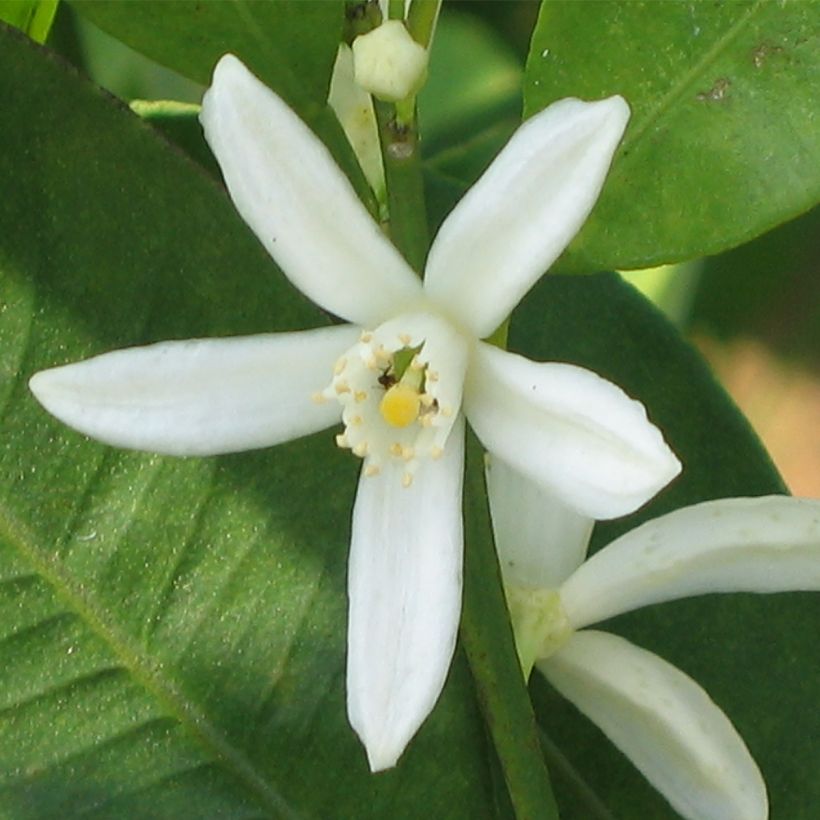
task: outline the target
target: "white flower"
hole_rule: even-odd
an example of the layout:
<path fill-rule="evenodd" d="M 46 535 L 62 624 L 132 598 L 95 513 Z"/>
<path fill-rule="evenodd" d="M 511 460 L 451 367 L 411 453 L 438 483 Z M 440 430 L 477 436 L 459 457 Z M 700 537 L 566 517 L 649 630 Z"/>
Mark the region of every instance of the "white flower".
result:
<path fill-rule="evenodd" d="M 589 625 L 649 604 L 713 592 L 771 592 L 820 589 L 820 502 L 781 496 L 724 499 L 695 504 L 642 524 L 584 561 L 593 522 L 544 495 L 540 489 L 495 458 L 488 469 L 489 494 L 499 556 L 522 666 L 527 677 L 534 663 L 556 689 L 599 727 L 683 817 L 693 820 L 758 820 L 768 815 L 765 785 L 751 754 L 726 716 L 692 679 L 657 656 L 611 634 L 587 629 Z"/>
<path fill-rule="evenodd" d="M 435 702 L 444 683 L 454 647 L 460 611 L 462 536 L 463 409 L 486 446 L 584 514 L 602 518 L 622 515 L 640 506 L 678 473 L 680 465 L 638 403 L 597 375 L 572 365 L 534 363 L 480 341 L 497 327 L 580 227 L 597 196 L 629 115 L 625 102 L 617 97 L 594 103 L 563 99 L 526 123 L 444 223 L 430 251 L 423 285 L 366 211 L 325 148 L 283 102 L 255 78 L 234 56 L 222 57 L 203 103 L 201 120 L 237 209 L 292 282 L 317 304 L 352 323 L 303 332 L 171 342 L 114 352 L 34 375 L 30 389 L 50 412 L 76 429 L 113 445 L 180 455 L 207 455 L 269 446 L 345 422 L 337 441 L 365 460 L 353 514 L 349 573 L 348 712 L 374 770 L 392 766 Z"/>

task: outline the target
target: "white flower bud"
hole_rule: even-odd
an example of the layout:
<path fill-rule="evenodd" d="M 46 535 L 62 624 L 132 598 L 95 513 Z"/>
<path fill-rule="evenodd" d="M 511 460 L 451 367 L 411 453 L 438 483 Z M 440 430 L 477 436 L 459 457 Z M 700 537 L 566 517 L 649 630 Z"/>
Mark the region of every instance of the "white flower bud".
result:
<path fill-rule="evenodd" d="M 394 102 L 404 99 L 418 91 L 426 79 L 428 56 L 426 49 L 414 41 L 403 22 L 397 20 L 388 20 L 378 27 L 354 40 L 352 45 L 354 60 L 354 74 L 357 83 L 380 100 Z"/>

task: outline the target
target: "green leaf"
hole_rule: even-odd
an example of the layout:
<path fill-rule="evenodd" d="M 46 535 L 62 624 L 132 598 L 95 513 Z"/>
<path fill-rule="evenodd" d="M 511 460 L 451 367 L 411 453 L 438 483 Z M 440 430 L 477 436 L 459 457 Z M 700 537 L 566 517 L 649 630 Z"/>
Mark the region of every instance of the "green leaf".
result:
<path fill-rule="evenodd" d="M 632 107 L 632 118 L 599 204 L 561 264 L 561 270 L 574 272 L 645 267 L 719 252 L 746 241 L 812 207 L 820 198 L 820 131 L 816 126 L 816 91 L 820 74 L 820 7 L 815 3 L 758 3 L 544 2 L 536 27 L 526 69 L 524 96 L 526 117 L 565 95 L 593 99 L 619 93 Z"/>
<path fill-rule="evenodd" d="M 204 85 L 208 85 L 215 62 L 226 52 L 236 53 L 257 76 L 304 116 L 311 114 L 311 106 L 324 105 L 343 23 L 343 3 L 339 0 L 330 0 L 320 3 L 305 3 L 298 0 L 256 1 L 231 3 L 190 0 L 143 0 L 138 3 L 113 3 L 102 0 L 84 0 L 71 5 L 76 11 L 108 33 L 154 60 Z"/>
<path fill-rule="evenodd" d="M 270 450 L 212 459 L 176 459 L 124 452 L 100 445 L 62 427 L 38 407 L 26 385 L 35 370 L 114 348 L 162 339 L 237 334 L 315 326 L 328 321 L 286 282 L 213 180 L 132 114 L 42 49 L 3 28 L 0 32 L 0 100 L 16 128 L 0 130 L 0 182 L 15 195 L 0 199 L 0 400 L 3 446 L 0 452 L 0 577 L 2 704 L 0 711 L 0 815 L 17 818 L 328 817 L 417 818 L 420 806 L 438 817 L 493 818 L 489 749 L 466 661 L 458 652 L 443 698 L 395 770 L 373 777 L 346 718 L 344 684 L 348 525 L 357 472 L 356 461 L 334 447 L 331 431 Z"/>
<path fill-rule="evenodd" d="M 35 41 L 41 43 L 46 41 L 57 10 L 58 0 L 0 0 L 0 19 L 20 29 Z"/>
<path fill-rule="evenodd" d="M 710 498 L 785 492 L 785 487 L 749 425 L 714 380 L 707 366 L 649 302 L 613 273 L 579 278 L 565 276 L 545 277 L 514 313 L 509 347 L 535 359 L 567 361 L 594 369 L 643 402 L 684 465 L 683 475 L 644 508 L 628 518 L 597 524 L 593 539 L 593 551 L 639 523 L 676 508 Z M 816 626 L 820 612 L 820 594 L 797 593 L 772 595 L 713 595 L 645 608 L 602 625 L 673 662 L 700 683 L 736 725 L 761 768 L 769 789 L 773 818 L 814 818 L 820 795 L 817 773 L 820 760 L 816 739 L 820 734 L 820 680 L 816 673 Z M 535 674 L 530 684 L 540 722 L 548 736 L 548 760 L 563 820 L 611 817 L 672 818 L 676 816 L 624 758 L 581 716 Z M 611 814 L 600 812 L 603 803 Z"/>
<path fill-rule="evenodd" d="M 133 100 L 130 104 L 131 110 L 159 131 L 170 141 L 181 149 L 192 159 L 219 179 L 221 171 L 205 140 L 202 128 L 199 122 L 200 106 L 166 100 Z"/>

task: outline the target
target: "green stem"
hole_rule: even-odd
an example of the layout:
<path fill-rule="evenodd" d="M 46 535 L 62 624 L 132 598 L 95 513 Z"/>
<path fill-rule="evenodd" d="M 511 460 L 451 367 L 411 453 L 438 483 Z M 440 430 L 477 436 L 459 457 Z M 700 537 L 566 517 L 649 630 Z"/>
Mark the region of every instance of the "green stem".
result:
<path fill-rule="evenodd" d="M 521 672 L 503 591 L 501 576 L 493 541 L 484 476 L 483 449 L 472 432 L 468 430 L 465 482 L 465 542 L 464 597 L 461 624 L 461 637 L 473 674 L 481 706 L 498 754 L 516 816 L 520 820 L 557 820 L 558 813 L 540 746 L 539 736 L 529 696 Z"/>
<path fill-rule="evenodd" d="M 395 106 L 374 100 L 381 144 L 387 191 L 391 239 L 415 270 L 421 274 L 429 245 L 429 241 L 419 145 L 415 116 L 410 121 L 399 124 Z"/>
<path fill-rule="evenodd" d="M 413 0 L 408 13 L 407 22 L 407 27 L 414 40 L 425 48 L 429 48 L 442 0 Z"/>

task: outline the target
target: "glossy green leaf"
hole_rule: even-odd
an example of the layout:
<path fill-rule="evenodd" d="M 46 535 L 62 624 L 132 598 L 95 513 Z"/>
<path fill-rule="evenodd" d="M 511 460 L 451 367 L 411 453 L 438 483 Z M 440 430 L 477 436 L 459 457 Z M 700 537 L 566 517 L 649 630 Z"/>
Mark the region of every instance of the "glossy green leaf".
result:
<path fill-rule="evenodd" d="M 556 276 L 544 278 L 513 315 L 510 348 L 535 358 L 574 362 L 601 373 L 644 402 L 685 466 L 682 475 L 646 507 L 625 519 L 597 525 L 593 538 L 593 551 L 644 520 L 685 505 L 710 498 L 785 492 L 785 487 L 751 429 L 715 381 L 704 362 L 648 302 L 614 273 L 583 277 Z M 820 799 L 820 786 L 815 775 L 820 765 L 820 715 L 815 705 L 820 697 L 820 679 L 816 671 L 816 636 L 820 613 L 820 594 L 798 593 L 771 595 L 714 595 L 649 607 L 618 618 L 603 626 L 670 660 L 697 680 L 733 720 L 760 766 L 769 789 L 773 818 L 812 819 Z M 548 760 L 564 820 L 612 817 L 672 818 L 677 816 L 591 724 L 534 675 L 530 685 L 541 725 L 547 734 Z"/>
<path fill-rule="evenodd" d="M 25 382 L 35 370 L 121 346 L 168 338 L 225 335 L 313 326 L 328 321 L 286 282 L 213 181 L 130 112 L 23 38 L 0 30 L 0 101 L 17 125 L 0 131 L 0 182 L 16 195 L 0 199 L 0 392 L 3 446 L 0 450 L 0 573 L 2 704 L 0 711 L 0 815 L 17 818 L 331 817 L 417 818 L 420 804 L 437 817 L 494 817 L 487 741 L 465 660 L 458 654 L 443 698 L 396 770 L 374 777 L 346 719 L 344 685 L 346 599 L 345 572 L 357 463 L 333 445 L 332 431 L 270 450 L 212 459 L 175 459 L 118 451 L 92 442 L 60 426 L 39 408 Z"/>
<path fill-rule="evenodd" d="M 0 0 L 0 19 L 20 29 L 35 41 L 41 43 L 45 43 L 57 10 L 58 0 Z"/>
<path fill-rule="evenodd" d="M 524 89 L 525 113 L 528 117 L 560 97 L 598 98 L 619 92 L 631 104 L 633 116 L 598 207 L 562 262 L 562 269 L 573 272 L 644 267 L 720 252 L 746 241 L 813 206 L 820 198 L 820 131 L 817 127 L 817 89 L 820 76 L 820 5 L 810 2 L 617 2 L 573 3 L 547 1 L 542 6 L 527 64 Z"/>

